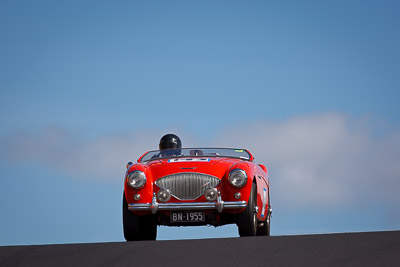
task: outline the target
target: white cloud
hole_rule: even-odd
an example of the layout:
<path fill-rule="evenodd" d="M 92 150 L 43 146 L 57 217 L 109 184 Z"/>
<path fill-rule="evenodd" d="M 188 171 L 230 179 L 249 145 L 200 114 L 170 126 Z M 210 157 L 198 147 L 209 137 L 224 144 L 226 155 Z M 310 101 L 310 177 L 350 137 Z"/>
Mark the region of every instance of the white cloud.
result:
<path fill-rule="evenodd" d="M 88 138 L 80 134 L 71 133 L 64 129 L 57 127 L 47 127 L 40 132 L 32 133 L 18 132 L 6 139 L 4 153 L 9 160 L 16 162 L 31 162 L 52 168 L 56 168 L 61 171 L 70 173 L 72 176 L 85 177 L 92 179 L 113 180 L 120 181 L 119 179 L 124 175 L 125 165 L 128 161 L 134 161 L 146 151 L 157 149 L 157 143 L 154 142 L 160 137 L 157 133 L 146 132 L 126 133 L 104 136 L 93 139 Z"/>
<path fill-rule="evenodd" d="M 375 202 L 383 201 L 393 203 L 399 208 L 400 204 L 396 193 L 400 187 L 400 166 L 398 162 L 400 155 L 400 133 L 382 137 L 378 139 L 372 135 L 372 129 L 368 127 L 361 121 L 351 121 L 342 114 L 324 114 L 323 115 L 298 117 L 281 122 L 260 122 L 248 125 L 241 125 L 241 129 L 227 129 L 216 142 L 221 145 L 232 146 L 248 147 L 255 156 L 258 163 L 264 163 L 270 170 L 271 194 L 276 202 L 289 208 L 311 207 L 326 208 L 341 208 L 347 205 L 370 205 Z"/>
<path fill-rule="evenodd" d="M 391 203 L 398 209 L 400 205 L 397 195 L 400 184 L 400 132 L 378 138 L 373 136 L 372 131 L 363 121 L 350 121 L 346 116 L 339 114 L 321 114 L 323 115 L 297 117 L 279 122 L 264 121 L 248 124 L 240 124 L 240 127 L 229 128 L 219 134 L 208 146 L 246 147 L 256 156 L 256 162 L 265 164 L 270 171 L 271 195 L 275 204 L 289 208 L 340 208 L 349 205 L 370 205 L 377 201 Z M 30 161 L 46 166 L 53 167 L 76 176 L 120 182 L 126 162 L 135 160 L 145 151 L 157 148 L 159 138 L 166 132 L 154 131 L 131 132 L 100 137 L 93 139 L 86 138 L 82 135 L 74 134 L 60 128 L 50 127 L 39 133 L 19 133 L 7 138 L 4 154 L 11 160 L 17 162 Z M 179 133 L 187 146 L 196 146 L 196 136 L 175 130 L 171 132 Z"/>

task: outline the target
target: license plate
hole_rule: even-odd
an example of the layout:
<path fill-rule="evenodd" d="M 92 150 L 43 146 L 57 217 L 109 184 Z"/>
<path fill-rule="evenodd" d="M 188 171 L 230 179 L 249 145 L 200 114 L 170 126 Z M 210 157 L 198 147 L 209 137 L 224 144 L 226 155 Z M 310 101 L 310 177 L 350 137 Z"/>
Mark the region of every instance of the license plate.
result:
<path fill-rule="evenodd" d="M 204 211 L 180 211 L 178 212 L 172 211 L 170 215 L 170 218 L 171 222 L 201 222 L 205 221 L 205 218 Z"/>

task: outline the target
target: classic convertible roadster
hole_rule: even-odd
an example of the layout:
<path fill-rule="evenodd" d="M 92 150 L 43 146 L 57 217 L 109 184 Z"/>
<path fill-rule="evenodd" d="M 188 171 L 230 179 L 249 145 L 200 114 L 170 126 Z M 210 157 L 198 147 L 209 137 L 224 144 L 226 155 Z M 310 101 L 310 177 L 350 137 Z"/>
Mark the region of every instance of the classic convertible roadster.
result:
<path fill-rule="evenodd" d="M 261 164 L 255 164 L 253 155 L 247 149 L 219 148 L 181 148 L 150 151 L 141 156 L 135 164 L 128 162 L 124 185 L 123 204 L 123 224 L 124 236 L 127 241 L 140 240 L 156 240 L 157 225 L 178 226 L 208 225 L 219 226 L 227 224 L 237 224 L 240 236 L 270 235 L 270 219 L 272 210 L 270 205 L 268 172 L 265 166 Z"/>

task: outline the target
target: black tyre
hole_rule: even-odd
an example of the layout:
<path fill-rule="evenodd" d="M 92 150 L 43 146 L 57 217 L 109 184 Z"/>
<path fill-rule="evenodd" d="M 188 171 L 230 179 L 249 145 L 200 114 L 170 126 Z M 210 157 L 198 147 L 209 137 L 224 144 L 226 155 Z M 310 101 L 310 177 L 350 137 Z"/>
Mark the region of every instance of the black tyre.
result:
<path fill-rule="evenodd" d="M 239 234 L 241 237 L 248 236 L 255 236 L 257 233 L 257 215 L 256 211 L 257 203 L 257 191 L 256 186 L 257 185 L 253 184 L 251 190 L 250 196 L 246 208 L 238 217 L 238 222 L 237 222 Z"/>
<path fill-rule="evenodd" d="M 262 236 L 270 236 L 270 222 L 271 216 L 272 215 L 268 214 L 266 219 L 265 221 L 260 223 L 257 229 L 257 235 Z"/>
<path fill-rule="evenodd" d="M 133 214 L 132 212 L 128 210 L 128 206 L 124 193 L 123 200 L 123 224 L 124 236 L 126 241 L 147 240 L 155 240 L 157 233 L 157 226 L 154 221 L 152 215 L 145 215 L 141 216 Z"/>

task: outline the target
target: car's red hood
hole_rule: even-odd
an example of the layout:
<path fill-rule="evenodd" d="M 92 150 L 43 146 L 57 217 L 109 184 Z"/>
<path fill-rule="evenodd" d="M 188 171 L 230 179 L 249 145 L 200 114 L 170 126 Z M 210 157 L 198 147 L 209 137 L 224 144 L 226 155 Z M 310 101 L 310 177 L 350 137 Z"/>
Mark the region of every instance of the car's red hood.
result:
<path fill-rule="evenodd" d="M 222 178 L 230 168 L 232 165 L 241 161 L 240 159 L 228 158 L 177 158 L 173 159 L 156 160 L 152 161 L 145 164 L 148 173 L 152 176 L 154 181 L 164 176 L 176 173 L 186 172 L 190 172 L 203 173 L 215 176 L 219 178 Z"/>

